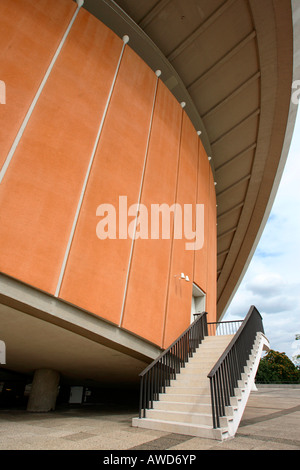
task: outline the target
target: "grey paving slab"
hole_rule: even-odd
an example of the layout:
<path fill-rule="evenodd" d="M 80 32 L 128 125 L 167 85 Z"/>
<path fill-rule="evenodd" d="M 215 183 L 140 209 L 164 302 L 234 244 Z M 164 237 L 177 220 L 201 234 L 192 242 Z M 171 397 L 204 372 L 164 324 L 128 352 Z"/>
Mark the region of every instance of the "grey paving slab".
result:
<path fill-rule="evenodd" d="M 109 410 L 88 407 L 59 409 L 50 413 L 29 413 L 24 410 L 0 410 L 0 450 L 137 450 L 172 450 L 176 451 L 213 450 L 300 450 L 300 388 L 259 388 L 257 392 L 251 393 L 243 418 L 235 438 L 223 442 L 153 430 L 131 427 L 131 419 L 136 416 L 136 411 L 127 409 Z"/>

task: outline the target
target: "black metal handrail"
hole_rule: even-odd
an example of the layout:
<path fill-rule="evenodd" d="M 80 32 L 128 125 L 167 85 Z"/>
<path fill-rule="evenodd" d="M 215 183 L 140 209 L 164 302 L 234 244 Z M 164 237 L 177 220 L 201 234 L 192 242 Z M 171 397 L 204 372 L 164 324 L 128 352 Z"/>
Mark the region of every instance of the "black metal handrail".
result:
<path fill-rule="evenodd" d="M 207 323 L 208 331 L 208 336 L 230 335 L 234 334 L 236 333 L 243 322 L 243 320 L 237 320 L 233 321 L 211 322 Z M 193 314 L 195 318 L 199 315 L 202 315 L 199 313 L 195 313 Z"/>
<path fill-rule="evenodd" d="M 208 323 L 208 334 L 209 336 L 230 335 L 234 334 L 237 332 L 243 321 L 244 320 L 238 320 L 234 321 L 212 322 Z"/>
<path fill-rule="evenodd" d="M 220 417 L 225 416 L 225 407 L 230 405 L 230 397 L 233 397 L 235 393 L 234 389 L 238 387 L 238 382 L 250 356 L 257 333 L 260 332 L 264 333 L 262 318 L 256 307 L 252 306 L 234 337 L 226 349 L 208 375 L 210 380 L 211 402 L 212 406 L 213 428 L 220 428 Z"/>
<path fill-rule="evenodd" d="M 140 397 L 139 418 L 145 417 L 146 409 L 153 408 L 153 401 L 159 400 L 159 394 L 165 392 L 166 386 L 170 385 L 170 381 L 176 378 L 176 375 L 196 350 L 201 343 L 204 337 L 208 335 L 207 326 L 207 312 L 201 313 L 195 321 L 182 333 L 178 339 L 174 342 L 140 374 L 141 381 L 140 388 Z"/>

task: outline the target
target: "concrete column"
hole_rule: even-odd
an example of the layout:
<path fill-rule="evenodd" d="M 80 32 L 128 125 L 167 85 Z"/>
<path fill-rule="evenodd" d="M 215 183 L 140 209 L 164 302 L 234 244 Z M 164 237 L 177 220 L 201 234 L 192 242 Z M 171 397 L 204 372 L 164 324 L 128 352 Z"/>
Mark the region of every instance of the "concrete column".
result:
<path fill-rule="evenodd" d="M 58 388 L 60 376 L 58 372 L 53 370 L 47 369 L 40 369 L 35 371 L 32 387 L 27 407 L 27 411 L 34 412 L 47 412 L 55 409 L 56 400 L 58 392 Z"/>

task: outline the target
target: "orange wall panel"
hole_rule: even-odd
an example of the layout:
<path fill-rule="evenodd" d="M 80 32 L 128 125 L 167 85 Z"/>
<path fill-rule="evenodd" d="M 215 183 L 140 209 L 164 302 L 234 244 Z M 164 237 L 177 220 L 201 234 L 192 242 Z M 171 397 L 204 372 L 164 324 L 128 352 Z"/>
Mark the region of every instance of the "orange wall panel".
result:
<path fill-rule="evenodd" d="M 139 238 L 135 240 L 124 315 L 122 326 L 127 329 L 157 344 L 161 345 L 166 303 L 172 238 L 161 240 L 151 239 L 151 225 L 155 222 L 151 218 L 151 204 L 166 204 L 170 206 L 174 203 L 176 186 L 182 114 L 182 108 L 161 81 L 159 83 L 150 142 L 144 180 L 141 202 L 148 209 L 149 223 L 149 239 L 143 239 Z M 162 228 L 160 223 L 160 238 Z"/>
<path fill-rule="evenodd" d="M 121 312 L 132 239 L 118 239 L 110 239 L 100 240 L 96 234 L 96 227 L 101 217 L 96 217 L 97 207 L 101 204 L 112 204 L 117 210 L 119 205 L 119 196 L 127 196 L 128 207 L 138 201 L 139 194 L 155 90 L 156 76 L 149 68 L 130 48 L 126 47 L 95 158 L 73 242 L 61 290 L 60 297 L 100 316 L 114 323 L 119 323 Z"/>
<path fill-rule="evenodd" d="M 203 146 L 190 120 L 175 98 L 159 79 L 154 111 L 152 116 L 157 79 L 154 73 L 128 45 L 125 49 L 97 147 L 70 250 L 59 295 L 61 299 L 114 323 L 162 347 L 168 347 L 190 324 L 193 280 L 206 294 L 206 307 L 209 322 L 216 320 L 216 199 L 213 175 Z M 123 45 L 122 40 L 85 10 L 81 9 L 53 68 L 0 186 L 0 271 L 48 293 L 55 294 L 84 181 Z M 50 0 L 2 0 L 0 24 L 0 78 L 7 84 L 7 105 L 0 105 L 0 170 L 54 54 L 77 7 L 76 3 L 69 0 L 54 2 Z M 192 204 L 195 230 L 195 203 L 204 204 L 204 247 L 194 252 L 185 247 L 194 240 L 180 239 L 151 239 L 151 204 L 165 204 L 169 206 L 178 202 L 184 212 L 184 204 Z M 139 201 L 148 208 L 148 239 L 119 238 L 119 196 L 127 196 L 127 208 Z M 100 204 L 110 204 L 116 209 L 117 239 L 99 240 L 96 231 L 100 218 L 95 212 Z M 190 281 L 180 280 L 181 272 L 189 276 Z M 135 218 L 129 215 L 128 224 Z"/>
<path fill-rule="evenodd" d="M 86 171 L 122 46 L 122 41 L 106 27 L 85 11 L 81 9 L 35 108 L 0 187 L 0 246 L 5 248 L 0 251 L 0 270 L 46 292 L 54 293 Z"/>
<path fill-rule="evenodd" d="M 23 120 L 37 91 L 45 73 L 76 9 L 76 4 L 68 0 L 57 2 L 50 0 L 37 1 L 33 0 L 2 0 L 0 7 L 0 80 L 4 80 L 6 87 L 6 105 L 0 105 L 0 170 L 5 160 Z"/>
<path fill-rule="evenodd" d="M 207 292 L 207 274 L 208 240 L 210 228 L 209 213 L 210 183 L 209 185 L 211 168 L 203 145 L 199 138 L 199 150 L 198 171 L 197 194 L 197 204 L 204 204 L 204 242 L 203 247 L 199 250 L 195 251 L 194 278 L 194 282 L 201 288 L 203 292 Z"/>
<path fill-rule="evenodd" d="M 169 286 L 168 303 L 167 308 L 165 329 L 163 343 L 163 347 L 168 347 L 190 324 L 194 257 L 194 252 L 186 249 L 185 245 L 187 241 L 183 235 L 182 239 L 174 239 L 173 244 Z M 195 207 L 197 188 L 197 173 L 198 151 L 198 137 L 193 126 L 184 112 L 181 141 L 179 169 L 177 193 L 177 198 L 176 202 L 181 205 L 183 211 L 184 204 L 193 204 Z M 189 276 L 190 282 L 179 279 L 181 272 Z"/>

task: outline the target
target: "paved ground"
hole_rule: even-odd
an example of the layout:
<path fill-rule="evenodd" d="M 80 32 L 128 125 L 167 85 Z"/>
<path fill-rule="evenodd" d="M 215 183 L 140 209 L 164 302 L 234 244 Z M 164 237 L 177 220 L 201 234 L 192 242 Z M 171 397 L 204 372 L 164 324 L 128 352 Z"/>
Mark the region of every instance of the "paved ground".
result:
<path fill-rule="evenodd" d="M 170 450 L 174 451 L 211 450 L 300 450 L 300 388 L 274 388 L 259 388 L 257 392 L 252 392 L 237 434 L 235 438 L 223 442 L 131 427 L 131 418 L 137 415 L 135 409 L 108 408 L 85 406 L 78 408 L 61 409 L 47 414 L 39 413 L 30 413 L 18 410 L 0 410 L 0 450 L 126 450 L 130 449 L 139 450 Z"/>

